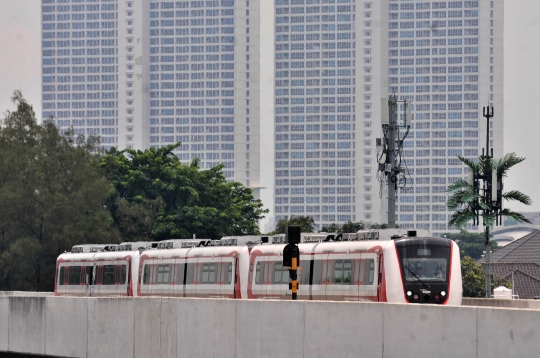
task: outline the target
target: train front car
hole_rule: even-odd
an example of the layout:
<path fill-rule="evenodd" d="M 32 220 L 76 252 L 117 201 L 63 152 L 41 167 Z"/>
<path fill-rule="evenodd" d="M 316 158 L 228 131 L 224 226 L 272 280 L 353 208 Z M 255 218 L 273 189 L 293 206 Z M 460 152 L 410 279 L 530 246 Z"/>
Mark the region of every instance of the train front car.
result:
<path fill-rule="evenodd" d="M 394 240 L 401 280 L 403 289 L 399 293 L 403 298 L 394 297 L 396 301 L 402 301 L 404 296 L 405 302 L 412 303 L 460 305 L 462 296 L 462 286 L 459 249 L 452 240 L 427 237 L 415 237 Z"/>

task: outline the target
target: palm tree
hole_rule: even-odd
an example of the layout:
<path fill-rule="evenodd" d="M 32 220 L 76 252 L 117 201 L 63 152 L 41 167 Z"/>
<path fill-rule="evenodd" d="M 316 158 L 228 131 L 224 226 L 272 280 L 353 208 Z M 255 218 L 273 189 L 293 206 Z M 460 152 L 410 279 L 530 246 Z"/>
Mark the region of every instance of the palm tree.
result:
<path fill-rule="evenodd" d="M 448 223 L 449 226 L 454 226 L 460 229 L 464 227 L 468 221 L 477 218 L 478 207 L 482 209 L 480 215 L 487 227 L 493 227 L 496 216 L 493 209 L 490 204 L 486 202 L 485 197 L 480 190 L 476 190 L 468 181 L 461 179 L 449 186 L 447 192 L 451 195 L 447 202 L 447 206 L 449 210 L 454 211 Z M 466 158 L 458 157 L 472 171 L 478 173 L 483 176 L 492 176 L 492 171 L 496 169 L 499 176 L 506 177 L 509 169 L 515 165 L 525 160 L 525 158 L 519 157 L 514 153 L 509 153 L 499 160 L 493 159 L 486 156 L 480 156 L 478 163 Z M 509 201 L 517 201 L 526 205 L 531 205 L 531 198 L 518 190 L 513 190 L 502 194 L 503 199 Z M 504 208 L 497 213 L 502 216 L 512 217 L 515 221 L 532 223 L 521 214 Z"/>

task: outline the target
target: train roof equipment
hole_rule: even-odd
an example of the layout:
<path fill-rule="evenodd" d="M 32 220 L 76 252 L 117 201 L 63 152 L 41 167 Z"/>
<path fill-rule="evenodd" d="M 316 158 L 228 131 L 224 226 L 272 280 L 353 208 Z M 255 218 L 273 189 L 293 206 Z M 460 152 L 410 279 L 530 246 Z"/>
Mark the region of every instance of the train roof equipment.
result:
<path fill-rule="evenodd" d="M 124 242 L 118 245 L 118 247 L 117 251 L 127 251 L 144 250 L 153 248 L 157 248 L 158 244 L 158 242 L 141 241 L 136 241 L 138 242 Z"/>
<path fill-rule="evenodd" d="M 85 244 L 81 245 L 74 245 L 71 250 L 71 253 L 95 253 L 105 251 L 117 251 L 117 249 L 118 245 L 112 244 Z"/>

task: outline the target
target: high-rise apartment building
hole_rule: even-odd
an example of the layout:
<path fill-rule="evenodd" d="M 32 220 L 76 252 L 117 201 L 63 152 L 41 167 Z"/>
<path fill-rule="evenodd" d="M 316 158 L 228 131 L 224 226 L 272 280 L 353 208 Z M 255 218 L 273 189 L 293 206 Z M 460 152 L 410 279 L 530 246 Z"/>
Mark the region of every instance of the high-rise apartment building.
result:
<path fill-rule="evenodd" d="M 255 189 L 260 186 L 259 105 L 259 2 L 243 0 L 200 0 L 180 1 L 128 0 L 42 0 L 42 20 L 43 120 L 52 116 L 61 129 L 73 127 L 76 133 L 88 135 L 100 135 L 105 146 L 110 147 L 143 149 L 182 142 L 176 153 L 184 163 L 196 157 L 201 158 L 201 168 L 210 168 L 220 163 L 225 165 L 224 173 L 228 179 L 239 181 Z"/>
<path fill-rule="evenodd" d="M 398 192 L 397 222 L 404 228 L 430 229 L 435 235 L 447 231 L 448 212 L 446 208 L 446 189 L 449 184 L 467 174 L 457 155 L 475 159 L 485 145 L 486 131 L 480 112 L 488 103 L 496 107 L 496 116 L 489 133 L 495 157 L 502 155 L 503 93 L 503 0 L 487 1 L 430 1 L 276 0 L 275 15 L 275 209 L 276 220 L 293 215 L 309 215 L 314 217 L 318 227 L 342 221 L 387 222 L 386 194 L 377 180 L 377 152 L 375 138 L 381 136 L 381 99 L 394 92 L 401 100 L 413 100 L 413 119 L 410 133 L 404 145 L 403 163 L 407 165 L 407 185 Z"/>

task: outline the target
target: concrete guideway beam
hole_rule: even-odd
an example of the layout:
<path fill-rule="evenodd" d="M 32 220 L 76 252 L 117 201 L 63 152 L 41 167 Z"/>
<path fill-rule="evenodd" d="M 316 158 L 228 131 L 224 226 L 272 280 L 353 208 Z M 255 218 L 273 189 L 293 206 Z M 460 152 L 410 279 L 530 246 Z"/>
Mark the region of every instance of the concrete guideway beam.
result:
<path fill-rule="evenodd" d="M 345 302 L 206 299 L 154 297 L 144 298 L 93 298 L 0 296 L 0 351 L 8 352 L 70 357 L 185 357 L 202 356 L 225 357 L 317 357 L 321 356 L 352 357 L 410 357 L 429 356 L 486 358 L 495 356 L 526 357 L 536 356 L 540 346 L 535 329 L 540 319 L 540 310 L 375 303 Z"/>

